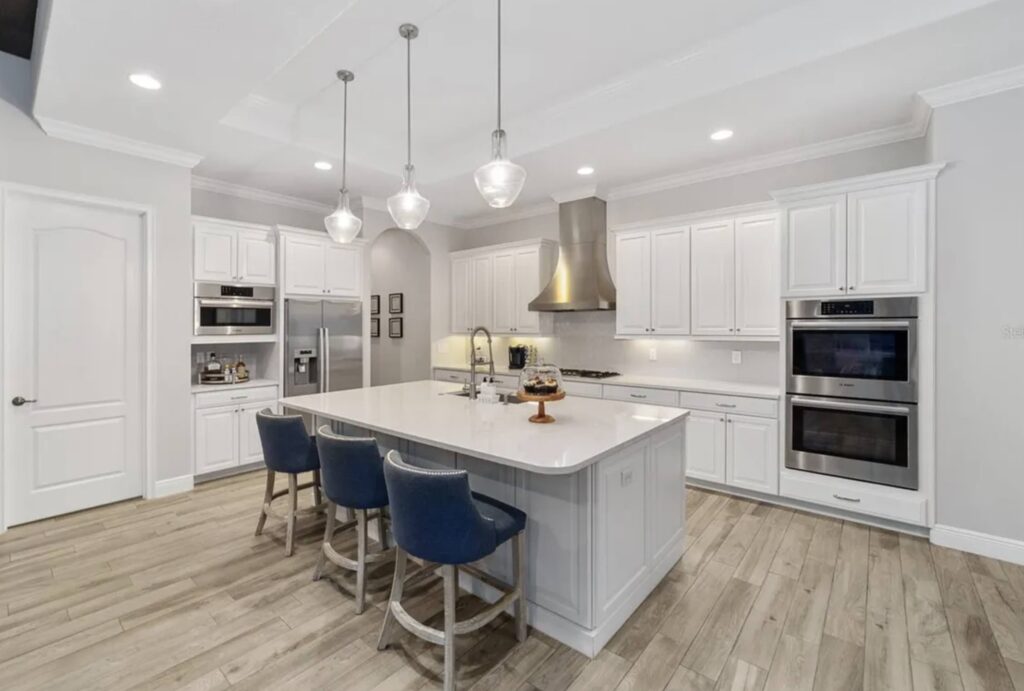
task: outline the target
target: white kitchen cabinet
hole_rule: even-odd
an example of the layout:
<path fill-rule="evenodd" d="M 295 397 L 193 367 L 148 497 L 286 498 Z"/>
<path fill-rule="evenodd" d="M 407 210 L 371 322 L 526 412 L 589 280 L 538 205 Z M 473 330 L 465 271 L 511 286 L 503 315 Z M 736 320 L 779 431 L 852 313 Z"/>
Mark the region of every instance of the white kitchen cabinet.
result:
<path fill-rule="evenodd" d="M 686 335 L 690 333 L 690 227 L 683 226 L 616 234 L 616 329 L 618 335 Z"/>
<path fill-rule="evenodd" d="M 195 474 L 202 474 L 238 466 L 239 461 L 238 453 L 239 445 L 239 416 L 237 407 L 220 407 L 195 411 Z"/>
<path fill-rule="evenodd" d="M 927 182 L 921 181 L 849 193 L 847 201 L 847 293 L 894 293 L 923 292 L 926 288 L 927 208 Z"/>
<path fill-rule="evenodd" d="M 735 333 L 735 269 L 734 246 L 734 221 L 729 219 L 694 224 L 692 234 L 692 265 L 691 269 L 692 291 L 692 334 L 697 335 L 731 335 Z"/>
<path fill-rule="evenodd" d="M 276 280 L 276 254 L 272 230 L 266 227 L 197 217 L 194 221 L 193 272 L 194 280 L 223 283 L 274 284 Z"/>
<path fill-rule="evenodd" d="M 320 238 L 315 232 L 282 232 L 283 255 L 284 289 L 286 295 L 311 295 L 323 297 L 360 297 L 362 293 L 363 242 L 339 245 L 326 236 Z"/>
<path fill-rule="evenodd" d="M 778 494 L 778 420 L 731 414 L 727 417 L 726 430 L 726 484 L 744 489 L 773 494 Z"/>
<path fill-rule="evenodd" d="M 645 545 L 647 532 L 648 512 L 633 509 L 645 506 L 647 458 L 649 450 L 645 441 L 627 447 L 611 458 L 604 460 L 596 466 L 595 527 L 594 533 L 597 538 L 595 612 L 598 621 L 602 621 L 618 607 L 631 590 L 631 586 L 645 575 L 648 565 Z"/>
<path fill-rule="evenodd" d="M 651 294 L 650 269 L 650 232 L 621 233 L 616 235 L 616 333 L 623 335 L 640 335 L 649 333 L 650 328 Z"/>
<path fill-rule="evenodd" d="M 452 258 L 451 265 L 451 312 L 452 324 L 451 329 L 453 333 L 469 333 L 473 327 L 473 261 L 471 257 Z"/>
<path fill-rule="evenodd" d="M 451 333 L 467 333 L 477 326 L 486 326 L 493 334 L 524 335 L 538 335 L 550 331 L 551 323 L 550 315 L 529 311 L 529 304 L 546 285 L 554 268 L 557 246 L 552 241 L 532 241 L 464 251 L 451 254 Z"/>
<path fill-rule="evenodd" d="M 784 294 L 789 297 L 840 295 L 845 294 L 846 268 L 846 195 L 834 195 L 824 198 L 798 202 L 784 211 L 782 233 Z"/>
<path fill-rule="evenodd" d="M 777 213 L 739 217 L 735 222 L 735 333 L 740 336 L 778 336 L 781 315 L 779 266 L 778 221 Z"/>
<path fill-rule="evenodd" d="M 718 483 L 724 483 L 726 479 L 726 423 L 724 414 L 696 410 L 692 410 L 686 420 L 685 426 L 686 432 L 685 446 L 686 450 L 686 472 L 688 477 Z"/>
<path fill-rule="evenodd" d="M 646 474 L 648 484 L 647 491 L 647 564 L 654 564 L 665 558 L 672 546 L 681 539 L 684 528 L 686 492 L 679 490 L 685 486 L 684 459 L 684 433 L 676 426 L 651 439 Z"/>
<path fill-rule="evenodd" d="M 934 180 L 944 165 L 940 163 L 772 193 L 782 207 L 782 292 L 784 297 L 820 297 L 865 294 L 870 295 L 919 293 L 928 290 L 928 242 L 934 228 Z"/>
<path fill-rule="evenodd" d="M 266 408 L 276 409 L 278 386 L 258 386 L 250 388 L 225 387 L 221 390 L 199 393 L 193 397 L 194 417 L 194 473 L 198 475 L 225 470 L 263 461 L 262 446 L 256 424 L 256 413 Z"/>

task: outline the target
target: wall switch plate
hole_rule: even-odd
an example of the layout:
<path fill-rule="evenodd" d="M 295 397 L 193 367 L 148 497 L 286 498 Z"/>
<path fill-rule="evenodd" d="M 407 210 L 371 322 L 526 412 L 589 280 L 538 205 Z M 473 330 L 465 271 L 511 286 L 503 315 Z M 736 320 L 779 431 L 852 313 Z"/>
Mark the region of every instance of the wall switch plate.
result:
<path fill-rule="evenodd" d="M 652 361 L 657 361 L 657 349 L 655 346 L 651 346 L 649 350 L 649 360 Z"/>
<path fill-rule="evenodd" d="M 737 365 L 742 364 L 742 351 L 737 350 L 733 350 L 731 353 L 731 360 L 732 364 Z"/>
<path fill-rule="evenodd" d="M 438 354 L 447 354 L 448 350 L 447 344 L 445 340 L 442 340 L 437 343 L 437 350 Z"/>

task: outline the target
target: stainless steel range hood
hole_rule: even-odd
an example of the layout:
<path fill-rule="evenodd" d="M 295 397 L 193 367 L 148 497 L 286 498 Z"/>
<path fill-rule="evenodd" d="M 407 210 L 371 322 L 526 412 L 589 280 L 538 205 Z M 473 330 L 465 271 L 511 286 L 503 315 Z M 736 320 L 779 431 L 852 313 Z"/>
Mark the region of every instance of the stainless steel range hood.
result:
<path fill-rule="evenodd" d="M 589 197 L 559 204 L 560 253 L 557 267 L 548 285 L 529 305 L 530 311 L 547 312 L 613 310 L 616 306 L 616 290 L 610 274 L 607 258 L 607 244 L 606 201 L 594 197 Z"/>

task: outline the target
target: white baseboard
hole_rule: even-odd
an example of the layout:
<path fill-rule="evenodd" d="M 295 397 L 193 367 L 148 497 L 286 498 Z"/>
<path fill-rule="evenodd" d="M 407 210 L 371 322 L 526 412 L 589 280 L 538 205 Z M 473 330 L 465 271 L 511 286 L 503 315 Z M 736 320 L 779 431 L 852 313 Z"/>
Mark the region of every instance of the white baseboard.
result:
<path fill-rule="evenodd" d="M 1018 564 L 1024 565 L 1024 541 L 1017 540 L 944 525 L 935 525 L 931 530 L 930 540 L 934 544 Z"/>
<path fill-rule="evenodd" d="M 175 494 L 191 491 L 194 487 L 194 479 L 193 475 L 185 475 L 155 482 L 153 494 L 151 498 L 155 499 L 168 496 Z"/>

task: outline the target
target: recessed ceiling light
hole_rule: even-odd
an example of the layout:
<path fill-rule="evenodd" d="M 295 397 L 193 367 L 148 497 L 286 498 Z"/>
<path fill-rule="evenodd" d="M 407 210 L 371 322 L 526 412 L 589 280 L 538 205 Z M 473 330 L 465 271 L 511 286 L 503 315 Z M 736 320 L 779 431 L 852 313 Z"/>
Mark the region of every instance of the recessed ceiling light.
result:
<path fill-rule="evenodd" d="M 161 82 L 150 74 L 142 73 L 134 73 L 129 76 L 130 81 L 135 85 L 146 90 L 159 90 L 162 86 Z"/>
<path fill-rule="evenodd" d="M 732 130 L 726 129 L 721 129 L 714 132 L 710 135 L 710 139 L 714 141 L 723 141 L 728 139 L 732 137 L 734 133 Z"/>
<path fill-rule="evenodd" d="M 576 170 L 577 174 L 581 176 L 587 176 L 592 175 L 595 171 L 594 167 L 588 166 L 582 166 Z"/>
<path fill-rule="evenodd" d="M 326 161 L 318 161 L 314 163 L 314 166 L 317 170 L 326 171 L 332 170 L 333 166 L 330 162 Z"/>

